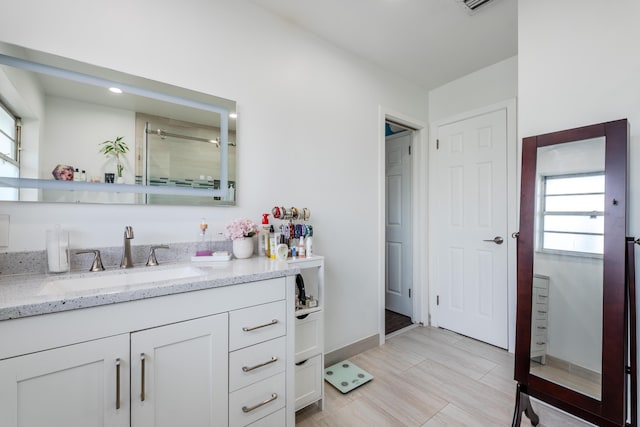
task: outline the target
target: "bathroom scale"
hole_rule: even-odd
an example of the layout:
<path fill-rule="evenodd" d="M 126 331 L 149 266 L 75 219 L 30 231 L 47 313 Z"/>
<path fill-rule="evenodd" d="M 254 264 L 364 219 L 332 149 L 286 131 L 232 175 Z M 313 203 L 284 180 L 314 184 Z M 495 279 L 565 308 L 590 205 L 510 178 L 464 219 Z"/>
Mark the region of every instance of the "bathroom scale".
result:
<path fill-rule="evenodd" d="M 346 360 L 325 368 L 324 375 L 326 381 L 328 382 L 342 393 L 345 394 L 373 379 L 373 376 L 350 361 Z"/>

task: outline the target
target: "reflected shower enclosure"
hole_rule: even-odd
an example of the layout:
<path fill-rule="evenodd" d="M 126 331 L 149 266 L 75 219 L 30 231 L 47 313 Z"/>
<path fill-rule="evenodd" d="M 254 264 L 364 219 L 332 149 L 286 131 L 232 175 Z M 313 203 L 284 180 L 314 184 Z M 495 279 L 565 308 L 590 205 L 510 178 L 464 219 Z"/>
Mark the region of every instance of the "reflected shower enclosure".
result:
<path fill-rule="evenodd" d="M 220 189 L 220 178 L 214 171 L 220 171 L 220 128 L 144 114 L 136 114 L 136 182 L 149 186 L 193 188 L 206 189 Z M 183 205 L 186 204 L 179 195 L 148 194 L 144 195 L 146 204 Z M 229 133 L 228 153 L 229 163 L 235 165 L 236 146 L 235 141 L 235 131 Z M 226 201 L 233 202 L 232 198 L 235 197 L 235 168 L 229 168 L 228 185 L 229 197 Z M 189 197 L 188 205 L 208 205 L 211 201 L 208 197 Z"/>

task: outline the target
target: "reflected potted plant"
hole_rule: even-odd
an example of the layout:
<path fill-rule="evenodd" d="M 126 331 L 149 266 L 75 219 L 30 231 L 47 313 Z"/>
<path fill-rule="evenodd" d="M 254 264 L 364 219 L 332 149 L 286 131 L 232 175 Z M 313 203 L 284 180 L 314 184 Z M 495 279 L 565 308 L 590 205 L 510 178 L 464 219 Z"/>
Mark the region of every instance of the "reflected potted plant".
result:
<path fill-rule="evenodd" d="M 116 161 L 117 171 L 117 178 L 118 182 L 122 182 L 123 180 L 122 174 L 124 167 L 121 161 L 121 157 L 119 156 L 124 156 L 129 150 L 128 145 L 123 141 L 124 137 L 119 136 L 112 140 L 107 140 L 99 144 L 101 145 L 100 152 L 107 157 L 111 156 L 115 157 Z"/>

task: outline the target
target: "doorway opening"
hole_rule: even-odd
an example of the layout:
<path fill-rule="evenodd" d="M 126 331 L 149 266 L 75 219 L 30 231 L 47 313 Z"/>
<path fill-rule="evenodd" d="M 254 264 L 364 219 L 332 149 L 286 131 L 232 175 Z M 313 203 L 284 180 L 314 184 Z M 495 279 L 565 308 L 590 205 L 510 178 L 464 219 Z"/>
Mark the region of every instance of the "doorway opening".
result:
<path fill-rule="evenodd" d="M 414 325 L 414 307 L 413 264 L 414 260 L 413 241 L 413 174 L 412 147 L 417 129 L 386 118 L 385 123 L 385 276 L 384 298 L 385 318 L 384 332 L 386 336 Z"/>

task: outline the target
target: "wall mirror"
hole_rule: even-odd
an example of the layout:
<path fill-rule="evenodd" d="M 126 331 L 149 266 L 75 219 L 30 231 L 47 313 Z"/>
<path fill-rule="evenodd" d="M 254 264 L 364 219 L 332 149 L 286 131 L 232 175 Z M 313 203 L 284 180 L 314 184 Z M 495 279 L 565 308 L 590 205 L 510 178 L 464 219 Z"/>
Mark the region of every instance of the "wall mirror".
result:
<path fill-rule="evenodd" d="M 526 138 L 523 143 L 520 226 L 518 238 L 518 279 L 515 378 L 518 382 L 518 394 L 514 424 L 519 426 L 520 412 L 524 410 L 536 425 L 538 421 L 527 397 L 533 396 L 598 425 L 625 425 L 627 417 L 627 316 L 626 303 L 626 206 L 628 127 L 626 119 Z"/>
<path fill-rule="evenodd" d="M 0 43 L 0 200 L 48 202 L 195 205 L 234 205 L 236 198 L 236 102 L 229 100 L 12 45 Z M 112 153 L 102 154 L 103 142 L 119 139 L 127 145 L 125 153 L 116 157 Z M 67 165 L 73 171 L 75 179 L 68 180 Z"/>

